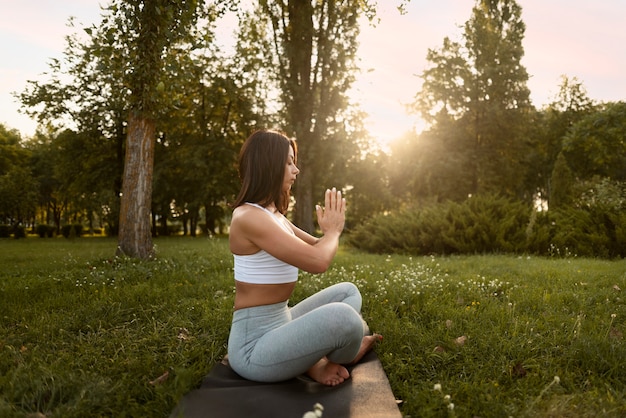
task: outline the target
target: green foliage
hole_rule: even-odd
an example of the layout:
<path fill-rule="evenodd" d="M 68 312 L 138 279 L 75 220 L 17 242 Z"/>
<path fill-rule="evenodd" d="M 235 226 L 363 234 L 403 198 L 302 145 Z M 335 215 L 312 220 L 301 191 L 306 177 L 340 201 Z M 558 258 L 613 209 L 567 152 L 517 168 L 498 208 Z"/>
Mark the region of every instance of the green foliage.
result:
<path fill-rule="evenodd" d="M 526 242 L 526 229 L 532 212 L 529 206 L 508 199 L 489 195 L 480 195 L 468 199 L 463 203 L 450 202 L 426 204 L 407 208 L 398 212 L 378 216 L 356 228 L 349 236 L 349 242 L 358 248 L 373 252 L 383 253 L 396 252 L 411 254 L 441 254 L 503 252 L 518 252 L 524 250 Z"/>
<path fill-rule="evenodd" d="M 595 110 L 595 105 L 589 97 L 582 83 L 574 77 L 570 78 L 562 75 L 559 91 L 549 105 L 541 111 L 531 112 L 527 141 L 531 144 L 527 159 L 525 174 L 526 179 L 524 188 L 526 191 L 550 200 L 550 206 L 554 207 L 554 197 L 559 191 L 560 187 L 554 185 L 558 182 L 559 174 L 566 174 L 561 171 L 564 162 L 557 161 L 564 158 L 562 154 L 562 146 L 563 138 L 567 133 L 571 126 Z M 557 169 L 557 164 L 562 167 Z"/>
<path fill-rule="evenodd" d="M 235 163 L 238 150 L 246 135 L 256 124 L 265 125 L 263 100 L 257 96 L 255 73 L 243 71 L 247 60 L 221 56 L 213 42 L 213 22 L 229 3 L 220 1 L 218 6 L 201 2 L 157 2 L 138 2 L 114 1 L 104 8 L 101 22 L 85 29 L 88 37 L 81 31 L 68 37 L 64 57 L 50 64 L 50 80 L 31 82 L 20 96 L 25 111 L 51 127 L 70 120 L 77 129 L 39 133 L 32 145 L 35 156 L 33 163 L 39 185 L 41 207 L 54 212 L 52 221 L 59 226 L 70 219 L 90 223 L 95 218 L 101 220 L 112 235 L 118 234 L 120 198 L 129 110 L 134 105 L 157 117 L 161 143 L 169 156 L 158 156 L 155 173 L 153 210 L 161 217 L 171 217 L 170 206 L 174 200 L 178 211 L 186 213 L 195 221 L 202 206 L 220 206 L 236 192 L 237 183 Z M 156 57 L 146 49 L 156 46 L 158 50 Z M 155 25 L 163 25 L 163 30 L 156 29 L 159 39 L 155 39 Z M 161 75 L 151 83 L 156 71 Z M 141 63 L 135 66 L 131 59 L 136 59 Z M 167 48 L 160 48 L 164 42 L 169 43 Z M 148 20 L 142 26 L 139 18 Z M 149 64 L 156 58 L 157 65 Z"/>
<path fill-rule="evenodd" d="M 323 184 L 317 179 L 337 167 L 342 168 L 349 157 L 358 153 L 357 148 L 348 146 L 358 138 L 358 133 L 353 134 L 355 114 L 349 112 L 349 101 L 347 93 L 354 79 L 359 29 L 359 16 L 368 15 L 372 8 L 369 2 L 337 2 L 328 0 L 293 2 L 263 0 L 259 2 L 259 10 L 253 21 L 261 19 L 266 28 L 263 44 L 270 47 L 265 53 L 266 59 L 261 63 L 278 89 L 281 103 L 280 115 L 284 131 L 297 139 L 299 151 L 298 164 L 301 170 L 294 193 L 296 200 L 294 220 L 299 227 L 310 232 L 314 230 L 312 209 L 318 196 L 321 196 L 325 187 L 342 187 L 341 184 Z"/>
<path fill-rule="evenodd" d="M 11 231 L 12 227 L 9 225 L 4 224 L 0 224 L 0 238 L 9 238 L 11 235 Z"/>
<path fill-rule="evenodd" d="M 624 187 L 604 180 L 585 192 L 578 200 L 575 205 L 553 209 L 539 214 L 529 242 L 528 252 L 562 256 L 579 256 L 613 258 L 626 256 L 626 226 L 625 197 Z"/>
<path fill-rule="evenodd" d="M 477 254 L 492 253 L 535 254 L 547 256 L 569 257 L 576 256 L 612 258 L 626 256 L 626 215 L 623 204 L 611 207 L 598 198 L 593 205 L 565 207 L 537 213 L 530 206 L 509 199 L 484 195 L 473 197 L 462 203 L 449 202 L 424 204 L 377 216 L 354 229 L 348 236 L 348 243 L 357 248 L 375 253 L 394 253 L 419 255 L 434 254 Z M 613 204 L 626 201 L 616 199 L 611 192 Z"/>
<path fill-rule="evenodd" d="M 23 146 L 19 132 L 15 130 L 9 129 L 0 122 L 0 176 L 5 175 L 13 167 L 23 165 L 28 161 L 28 152 Z"/>
<path fill-rule="evenodd" d="M 544 111 L 529 112 L 526 69 L 520 64 L 524 27 L 518 1 L 477 1 L 457 43 L 446 37 L 440 48 L 428 51 L 429 68 L 424 71 L 424 88 L 416 101 L 434 128 L 420 135 L 411 135 L 393 151 L 392 165 L 377 156 L 366 155 L 357 139 L 366 137 L 344 94 L 352 83 L 359 19 L 362 13 L 371 18 L 371 1 L 341 4 L 323 0 L 292 9 L 284 2 L 263 1 L 248 15 L 239 2 L 132 2 L 115 0 L 103 9 L 102 21 L 69 37 L 63 58 L 51 60 L 47 80 L 31 82 L 20 97 L 26 111 L 47 127 L 27 145 L 16 131 L 0 127 L 0 209 L 1 223 L 21 218 L 60 225 L 67 222 L 89 223 L 96 216 L 111 234 L 117 234 L 127 115 L 132 106 L 149 109 L 158 119 L 152 212 L 165 222 L 176 217 L 191 232 L 204 212 L 208 229 L 212 230 L 223 220 L 227 203 L 238 187 L 234 163 L 238 149 L 246 135 L 258 126 L 281 126 L 299 139 L 303 172 L 296 186 L 296 219 L 311 215 L 314 202 L 327 185 L 347 186 L 350 207 L 348 225 L 350 229 L 374 213 L 388 209 L 393 204 L 389 189 L 397 199 L 451 201 L 461 202 L 478 190 L 489 190 L 530 203 L 537 194 L 552 198 L 550 209 L 556 209 L 563 178 L 553 174 L 558 154 L 564 157 L 574 179 L 588 180 L 594 174 L 615 179 L 623 178 L 623 102 L 594 107 L 578 80 L 564 78 L 555 101 Z M 428 218 L 429 226 L 395 246 L 403 251 L 407 246 L 445 252 L 465 251 L 471 246 L 446 228 L 451 227 L 434 212 L 421 214 Z M 212 7 L 237 9 L 240 22 L 235 54 L 225 57 L 214 44 L 213 23 L 221 11 Z M 533 231 L 536 247 L 545 255 L 555 234 L 548 227 Z M 70 121 L 76 130 L 53 130 L 62 121 Z M 615 215 L 608 215 L 618 237 L 622 227 Z M 272 103 L 278 93 L 285 106 L 275 113 Z M 465 220 L 469 215 L 459 210 L 450 215 Z M 492 239 L 495 235 L 469 229 L 474 234 Z M 567 202 L 576 202 L 576 193 L 565 196 Z M 481 243 L 474 252 L 489 247 Z M 509 243 L 497 247 L 520 247 Z"/>
<path fill-rule="evenodd" d="M 606 177 L 619 181 L 626 181 L 626 138 L 626 102 L 608 103 L 598 111 L 588 115 L 573 126 L 564 139 L 563 149 L 569 165 L 578 178 L 586 180 L 596 176 Z"/>
<path fill-rule="evenodd" d="M 0 176 L 0 218 L 15 222 L 24 222 L 34 216 L 36 210 L 37 196 L 37 184 L 28 166 L 14 166 L 5 174 Z"/>
<path fill-rule="evenodd" d="M 551 175 L 551 183 L 549 199 L 550 208 L 555 208 L 564 207 L 572 203 L 574 196 L 574 189 L 575 180 L 574 175 L 568 165 L 563 153 L 559 153 L 554 164 L 554 168 Z"/>
<path fill-rule="evenodd" d="M 215 15 L 208 12 L 204 2 L 168 1 L 156 0 L 152 1 L 132 2 L 121 0 L 116 0 L 106 7 L 103 21 L 101 25 L 89 28 L 89 35 L 100 30 L 99 38 L 94 40 L 117 49 L 119 53 L 124 53 L 123 58 L 126 67 L 123 76 L 124 85 L 131 90 L 129 105 L 131 109 L 141 112 L 146 117 L 155 117 L 160 106 L 166 106 L 171 103 L 162 101 L 163 80 L 166 76 L 168 62 L 163 59 L 165 53 L 178 44 L 188 42 L 195 33 L 193 29 L 197 21 L 204 18 L 214 20 Z M 171 63 L 170 71 L 176 69 L 175 63 Z"/>
<path fill-rule="evenodd" d="M 571 205 L 559 206 L 539 215 L 536 235 L 529 247 L 529 251 L 541 254 L 571 255 L 605 257 L 624 257 L 626 253 L 626 237 L 624 233 L 626 218 L 626 187 L 623 182 L 615 182 L 608 179 L 595 179 L 585 182 L 580 182 L 571 188 L 577 191 L 569 197 Z"/>
<path fill-rule="evenodd" d="M 70 224 L 62 226 L 61 230 L 61 234 L 66 238 L 74 238 L 79 237 L 82 235 L 83 227 L 81 224 Z"/>
<path fill-rule="evenodd" d="M 14 225 L 12 229 L 13 231 L 13 235 L 15 239 L 26 238 L 26 228 L 22 225 Z"/>
<path fill-rule="evenodd" d="M 476 0 L 470 17 L 465 24 L 461 42 L 454 42 L 445 37 L 441 48 L 428 50 L 427 60 L 431 63 L 422 76 L 424 81 L 422 90 L 418 94 L 413 108 L 432 124 L 429 135 L 439 137 L 444 147 L 453 150 L 453 154 L 443 152 L 430 160 L 446 160 L 450 155 L 452 163 L 459 170 L 451 172 L 448 167 L 442 167 L 448 180 L 442 186 L 440 191 L 454 193 L 454 179 L 452 175 L 462 173 L 464 186 L 469 182 L 471 194 L 488 193 L 498 193 L 507 196 L 517 196 L 521 194 L 524 177 L 519 175 L 525 167 L 525 156 L 529 154 L 526 138 L 528 115 L 531 105 L 527 86 L 528 74 L 521 62 L 524 53 L 522 43 L 525 27 L 521 17 L 521 8 L 515 0 L 484 1 Z M 455 199 L 452 194 L 439 195 L 443 199 Z M 412 181 L 421 181 L 417 175 Z"/>
<path fill-rule="evenodd" d="M 12 224 L 26 221 L 34 215 L 37 201 L 37 184 L 32 172 L 30 162 L 31 152 L 25 145 L 17 131 L 8 129 L 0 123 L 0 222 Z"/>
<path fill-rule="evenodd" d="M 40 238 L 44 238 L 48 237 L 49 238 L 53 236 L 56 229 L 54 226 L 50 225 L 42 224 L 38 224 L 35 229 L 35 230 L 37 234 Z"/>

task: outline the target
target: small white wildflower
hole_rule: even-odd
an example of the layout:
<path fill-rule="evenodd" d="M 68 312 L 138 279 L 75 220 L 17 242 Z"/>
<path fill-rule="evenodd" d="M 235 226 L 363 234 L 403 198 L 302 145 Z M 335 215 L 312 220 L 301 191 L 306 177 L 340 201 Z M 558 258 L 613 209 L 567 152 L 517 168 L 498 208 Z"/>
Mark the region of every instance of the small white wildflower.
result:
<path fill-rule="evenodd" d="M 450 402 L 451 397 L 450 396 L 449 394 L 448 394 L 444 396 L 444 400 L 446 403 Z"/>
<path fill-rule="evenodd" d="M 560 377 L 558 376 L 554 376 L 554 380 L 553 378 L 554 383 L 559 384 L 560 382 Z"/>
<path fill-rule="evenodd" d="M 448 407 L 449 410 L 454 410 L 454 403 L 449 403 L 447 407 Z"/>
<path fill-rule="evenodd" d="M 442 389 L 442 387 L 440 383 L 436 383 L 433 388 L 433 390 L 437 391 L 441 391 Z"/>
<path fill-rule="evenodd" d="M 315 410 L 306 412 L 302 417 L 303 418 L 321 418 L 323 414 L 324 407 L 319 403 L 316 403 L 313 408 Z"/>

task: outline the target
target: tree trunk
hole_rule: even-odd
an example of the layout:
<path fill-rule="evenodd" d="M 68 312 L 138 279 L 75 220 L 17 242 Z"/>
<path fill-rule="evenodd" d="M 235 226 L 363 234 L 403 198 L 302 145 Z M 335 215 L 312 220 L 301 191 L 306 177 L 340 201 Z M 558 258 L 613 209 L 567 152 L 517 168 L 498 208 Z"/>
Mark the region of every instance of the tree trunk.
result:
<path fill-rule="evenodd" d="M 167 222 L 168 220 L 167 215 L 166 213 L 162 213 L 160 220 L 161 224 L 160 231 L 161 229 L 161 234 L 159 235 L 165 236 L 170 236 Z"/>
<path fill-rule="evenodd" d="M 156 212 L 153 208 L 151 216 L 151 225 L 152 235 L 153 237 L 157 237 L 158 235 L 158 226 Z"/>
<path fill-rule="evenodd" d="M 196 234 L 198 219 L 198 210 L 194 208 L 194 209 L 190 211 L 189 222 L 190 220 L 190 229 L 189 229 L 191 238 L 192 237 L 196 237 L 197 233 Z"/>
<path fill-rule="evenodd" d="M 294 223 L 300 228 L 309 233 L 313 233 L 315 229 L 312 212 L 313 205 L 312 189 L 313 191 L 312 177 L 312 173 L 307 173 L 307 171 L 302 171 L 299 176 L 298 180 L 298 184 L 295 195 L 296 200 L 295 209 L 295 214 Z"/>
<path fill-rule="evenodd" d="M 143 259 L 151 258 L 154 254 L 151 232 L 151 221 L 150 216 L 151 210 L 152 184 L 155 142 L 155 121 L 132 111 L 129 118 L 125 160 L 120 209 L 120 219 L 117 254 Z"/>

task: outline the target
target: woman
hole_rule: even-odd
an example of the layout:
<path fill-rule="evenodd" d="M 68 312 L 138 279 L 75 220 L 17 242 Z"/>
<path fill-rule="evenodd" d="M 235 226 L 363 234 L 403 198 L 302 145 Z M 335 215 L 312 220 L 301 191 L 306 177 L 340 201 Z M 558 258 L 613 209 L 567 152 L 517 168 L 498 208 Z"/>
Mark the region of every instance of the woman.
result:
<path fill-rule="evenodd" d="M 350 376 L 344 364 L 353 364 L 360 360 L 381 337 L 377 335 L 365 335 L 366 326 L 360 316 L 361 296 L 357 288 L 351 283 L 340 283 L 323 290 L 290 308 L 288 301 L 294 289 L 299 269 L 320 274 L 328 269 L 337 251 L 339 239 L 344 226 L 346 201 L 335 188 L 325 191 L 325 207 L 316 206 L 317 219 L 324 236 L 317 238 L 296 227 L 284 215 L 288 208 L 291 188 L 299 171 L 296 165 L 296 143 L 279 132 L 263 129 L 252 134 L 243 145 L 239 158 L 239 173 L 242 180 L 242 188 L 235 202 L 230 231 L 230 249 L 234 256 L 234 269 L 236 289 L 233 318 L 228 346 L 228 358 L 232 369 L 245 378 L 256 381 L 271 382 L 286 380 L 305 373 L 319 383 L 335 387 Z"/>

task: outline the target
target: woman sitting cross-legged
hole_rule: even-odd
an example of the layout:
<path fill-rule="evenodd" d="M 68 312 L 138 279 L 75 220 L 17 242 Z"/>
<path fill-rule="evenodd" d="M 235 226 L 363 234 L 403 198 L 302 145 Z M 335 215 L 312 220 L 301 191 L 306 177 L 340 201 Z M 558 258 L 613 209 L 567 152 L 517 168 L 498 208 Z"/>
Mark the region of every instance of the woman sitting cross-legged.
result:
<path fill-rule="evenodd" d="M 262 130 L 252 134 L 243 145 L 239 158 L 239 171 L 243 186 L 235 202 L 230 229 L 230 249 L 234 256 L 235 296 L 234 310 L 228 345 L 228 359 L 233 370 L 243 377 L 253 381 L 272 382 L 286 380 L 305 373 L 319 383 L 334 386 L 350 378 L 346 366 L 358 362 L 382 337 L 378 335 L 366 335 L 368 329 L 360 315 L 362 300 L 360 292 L 354 284 L 347 282 L 335 284 L 311 296 L 291 308 L 288 303 L 296 284 L 299 269 L 312 273 L 321 273 L 328 269 L 336 253 L 345 220 L 346 203 L 341 193 L 334 188 L 325 192 L 324 207 L 316 206 L 317 221 L 323 234 L 321 238 L 314 237 L 291 223 L 285 216 L 288 207 L 291 188 L 299 171 L 296 165 L 297 148 L 295 141 L 276 131 Z"/>

